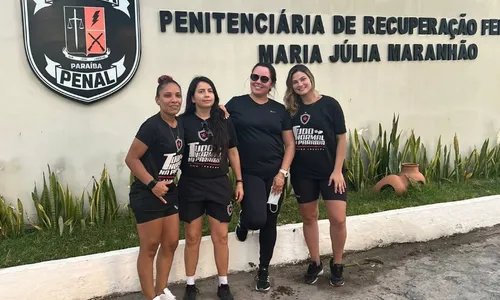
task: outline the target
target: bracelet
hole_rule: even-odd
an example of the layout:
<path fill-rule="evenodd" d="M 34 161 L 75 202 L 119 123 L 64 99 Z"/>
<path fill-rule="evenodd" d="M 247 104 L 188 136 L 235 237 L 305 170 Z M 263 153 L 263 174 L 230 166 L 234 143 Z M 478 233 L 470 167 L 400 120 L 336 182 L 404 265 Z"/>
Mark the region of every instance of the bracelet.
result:
<path fill-rule="evenodd" d="M 147 187 L 150 189 L 153 189 L 156 185 L 158 182 L 154 179 L 153 179 L 148 183 Z"/>
<path fill-rule="evenodd" d="M 237 178 L 236 183 L 243 183 L 243 180 L 242 179 L 238 179 Z"/>

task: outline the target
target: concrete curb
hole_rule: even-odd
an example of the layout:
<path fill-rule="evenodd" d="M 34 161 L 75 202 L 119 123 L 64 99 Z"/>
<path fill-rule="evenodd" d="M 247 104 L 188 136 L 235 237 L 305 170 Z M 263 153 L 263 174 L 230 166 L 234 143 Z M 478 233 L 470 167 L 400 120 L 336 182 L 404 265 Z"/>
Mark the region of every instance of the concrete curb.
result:
<path fill-rule="evenodd" d="M 136 269 L 137 247 L 123 250 L 7 268 L 0 270 L 0 293 L 2 299 L 28 299 L 35 298 L 41 300 L 83 300 L 119 292 L 132 292 L 140 290 Z M 364 215 L 347 217 L 348 235 L 345 251 L 358 251 L 398 243 L 427 241 L 459 233 L 465 233 L 477 228 L 488 227 L 500 224 L 500 195 L 490 196 L 460 201 L 414 207 Z M 303 238 L 302 223 L 280 226 L 272 264 L 284 264 L 306 259 L 309 254 Z M 238 242 L 232 232 L 229 237 L 231 271 L 247 271 L 253 269 L 251 265 L 258 265 L 258 232 L 251 232 L 244 243 Z M 197 276 L 203 278 L 216 275 L 216 271 L 210 237 L 204 237 L 202 241 Z M 184 239 L 179 244 L 171 271 L 170 281 L 177 282 L 185 279 L 183 260 Z M 329 224 L 327 219 L 319 222 L 320 234 L 320 250 L 322 255 L 330 254 Z"/>

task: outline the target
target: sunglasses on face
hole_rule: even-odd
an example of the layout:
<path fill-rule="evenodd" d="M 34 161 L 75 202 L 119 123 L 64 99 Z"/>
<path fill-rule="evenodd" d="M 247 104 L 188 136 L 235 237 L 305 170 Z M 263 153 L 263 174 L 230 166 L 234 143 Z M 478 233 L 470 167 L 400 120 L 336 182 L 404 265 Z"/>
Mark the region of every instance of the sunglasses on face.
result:
<path fill-rule="evenodd" d="M 265 84 L 265 83 L 269 82 L 270 78 L 266 76 L 260 76 L 256 74 L 251 74 L 250 79 L 253 81 L 258 81 L 260 77 L 261 82 Z"/>

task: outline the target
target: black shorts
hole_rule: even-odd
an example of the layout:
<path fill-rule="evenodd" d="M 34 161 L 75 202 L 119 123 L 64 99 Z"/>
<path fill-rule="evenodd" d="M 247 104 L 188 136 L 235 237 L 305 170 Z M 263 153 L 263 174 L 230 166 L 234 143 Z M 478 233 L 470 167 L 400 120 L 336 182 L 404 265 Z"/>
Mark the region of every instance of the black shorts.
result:
<path fill-rule="evenodd" d="M 161 218 L 170 216 L 178 213 L 178 209 L 177 205 L 166 205 L 166 206 L 165 210 L 159 211 L 150 211 L 136 210 L 132 209 L 134 213 L 137 225 L 138 224 L 140 224 L 155 220 Z"/>
<path fill-rule="evenodd" d="M 140 187 L 136 184 L 133 184 L 129 193 L 130 203 L 130 207 L 134 213 L 137 224 L 143 223 L 178 213 L 178 194 L 177 187 L 173 184 L 169 185 L 169 190 L 163 198 L 168 202 L 165 204 L 158 198 L 149 189 Z"/>
<path fill-rule="evenodd" d="M 318 200 L 320 193 L 324 200 L 336 200 L 347 201 L 347 190 L 342 193 L 335 192 L 334 185 L 328 185 L 330 179 L 307 179 L 299 178 L 291 176 L 291 181 L 292 187 L 296 196 L 297 202 L 300 204 L 309 203 Z"/>
<path fill-rule="evenodd" d="M 226 175 L 213 178 L 199 178 L 183 176 L 181 175 L 178 186 L 179 188 L 179 215 L 181 221 L 189 223 L 205 214 L 212 217 L 220 222 L 227 223 L 231 222 L 233 210 L 232 197 L 233 188 L 229 179 Z"/>

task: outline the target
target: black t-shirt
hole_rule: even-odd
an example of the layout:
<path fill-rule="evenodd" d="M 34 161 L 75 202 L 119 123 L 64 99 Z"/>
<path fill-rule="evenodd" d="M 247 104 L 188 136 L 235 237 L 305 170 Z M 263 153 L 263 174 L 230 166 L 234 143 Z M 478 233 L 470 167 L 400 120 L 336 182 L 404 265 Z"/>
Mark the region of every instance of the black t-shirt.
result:
<path fill-rule="evenodd" d="M 293 129 L 295 140 L 296 150 L 293 162 L 291 168 L 291 176 L 298 176 L 303 178 L 318 179 L 328 178 L 333 171 L 335 165 L 337 142 L 336 135 L 347 133 L 343 111 L 338 101 L 331 97 L 323 95 L 318 101 L 310 105 L 306 105 L 301 102 L 298 112 L 292 118 Z"/>
<path fill-rule="evenodd" d="M 284 153 L 284 144 L 281 132 L 292 129 L 290 116 L 287 112 L 284 105 L 271 99 L 264 104 L 259 104 L 252 100 L 249 95 L 235 96 L 225 105 L 235 126 L 239 144 L 238 149 L 241 162 L 242 172 L 249 174 L 267 178 L 276 175 L 281 165 Z"/>
<path fill-rule="evenodd" d="M 180 117 L 184 132 L 184 140 L 186 145 L 182 162 L 181 167 L 182 174 L 191 177 L 195 177 L 212 178 L 227 175 L 228 171 L 228 152 L 224 151 L 221 155 L 216 155 L 212 153 L 212 147 L 211 143 L 213 131 L 210 128 L 208 119 L 204 121 L 195 114 L 187 114 Z M 228 149 L 238 146 L 238 142 L 233 124 L 230 119 L 223 120 L 225 127 L 225 134 L 229 136 Z"/>
<path fill-rule="evenodd" d="M 176 176 L 181 162 L 184 149 L 184 133 L 181 124 L 178 122 L 177 128 L 171 128 L 161 117 L 159 113 L 147 119 L 140 127 L 135 137 L 141 141 L 149 147 L 140 160 L 151 176 L 160 181 L 169 180 L 173 180 Z M 163 205 L 147 186 L 137 179 L 131 184 L 131 194 L 142 198 L 145 197 L 152 198 L 157 206 Z M 169 187 L 169 191 L 165 197 L 176 196 L 176 188 L 173 182 Z"/>

